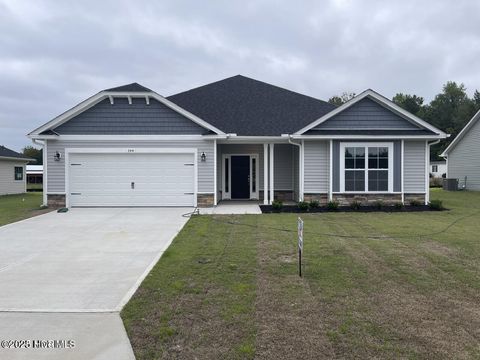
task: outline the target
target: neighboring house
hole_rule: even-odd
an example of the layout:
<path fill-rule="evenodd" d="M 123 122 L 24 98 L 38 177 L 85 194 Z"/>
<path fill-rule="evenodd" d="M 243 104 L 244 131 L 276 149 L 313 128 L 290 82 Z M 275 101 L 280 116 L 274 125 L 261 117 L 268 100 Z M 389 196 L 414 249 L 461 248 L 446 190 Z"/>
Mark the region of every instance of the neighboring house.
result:
<path fill-rule="evenodd" d="M 26 185 L 25 166 L 29 161 L 33 161 L 33 159 L 28 158 L 21 154 L 0 145 L 0 195 L 24 193 L 26 190 Z"/>
<path fill-rule="evenodd" d="M 43 165 L 27 165 L 26 168 L 26 173 L 27 189 L 28 191 L 35 190 L 39 191 L 43 188 L 42 183 L 43 185 Z"/>
<path fill-rule="evenodd" d="M 441 155 L 447 159 L 447 177 L 459 179 L 460 185 L 466 189 L 480 191 L 480 111 L 478 111 Z"/>
<path fill-rule="evenodd" d="M 44 147 L 44 203 L 57 206 L 212 206 L 223 200 L 250 199 L 271 203 L 273 199 L 292 200 L 318 200 L 323 203 L 333 199 L 347 204 L 354 199 L 366 202 L 381 200 L 388 202 L 408 201 L 413 198 L 429 202 L 429 154 L 431 142 L 447 137 L 445 133 L 404 110 L 386 98 L 371 90 L 366 90 L 339 108 L 320 100 L 242 76 L 235 76 L 165 98 L 155 92 L 136 83 L 109 89 L 100 92 L 30 133 L 29 137 Z"/>
<path fill-rule="evenodd" d="M 446 165 L 446 161 L 430 161 L 430 173 L 432 177 L 439 178 L 446 176 L 447 167 Z"/>

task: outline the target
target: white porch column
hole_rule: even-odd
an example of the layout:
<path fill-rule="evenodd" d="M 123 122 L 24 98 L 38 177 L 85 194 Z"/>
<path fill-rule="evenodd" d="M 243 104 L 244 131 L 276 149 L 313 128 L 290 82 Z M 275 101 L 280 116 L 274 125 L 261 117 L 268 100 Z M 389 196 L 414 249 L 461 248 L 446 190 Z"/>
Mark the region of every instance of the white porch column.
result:
<path fill-rule="evenodd" d="M 334 140 L 330 139 L 329 144 L 329 189 L 328 200 L 331 201 L 333 200 L 333 153 L 333 141 Z"/>
<path fill-rule="evenodd" d="M 263 201 L 264 205 L 268 205 L 268 144 L 264 144 L 264 164 L 263 168 L 264 172 L 264 178 L 263 191 L 264 199 Z"/>
<path fill-rule="evenodd" d="M 269 204 L 272 204 L 272 202 L 274 199 L 274 145 L 272 142 L 270 145 L 270 160 L 269 164 L 270 168 L 270 191 Z"/>
<path fill-rule="evenodd" d="M 217 171 L 217 141 L 218 140 L 214 139 L 214 206 L 218 205 L 217 204 L 217 197 L 218 189 L 217 178 L 218 180 Z"/>

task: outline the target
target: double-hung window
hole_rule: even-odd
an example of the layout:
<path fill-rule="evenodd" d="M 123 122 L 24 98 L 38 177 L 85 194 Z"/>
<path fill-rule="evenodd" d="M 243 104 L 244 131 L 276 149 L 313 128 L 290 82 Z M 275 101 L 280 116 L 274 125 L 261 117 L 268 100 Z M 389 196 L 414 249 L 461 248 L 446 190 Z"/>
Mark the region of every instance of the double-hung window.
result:
<path fill-rule="evenodd" d="M 16 181 L 20 181 L 23 180 L 23 167 L 14 166 L 14 178 Z"/>
<path fill-rule="evenodd" d="M 393 147 L 392 143 L 342 143 L 340 147 L 340 173 L 341 192 L 392 192 L 393 186 Z"/>

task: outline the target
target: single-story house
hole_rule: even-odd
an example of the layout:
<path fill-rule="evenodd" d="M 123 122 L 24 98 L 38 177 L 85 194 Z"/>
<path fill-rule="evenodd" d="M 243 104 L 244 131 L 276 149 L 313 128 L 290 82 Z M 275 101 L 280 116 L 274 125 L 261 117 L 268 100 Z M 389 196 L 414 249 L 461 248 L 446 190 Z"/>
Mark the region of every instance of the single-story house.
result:
<path fill-rule="evenodd" d="M 0 146 L 0 195 L 24 193 L 26 190 L 26 181 L 25 170 L 26 164 L 30 161 L 34 160 L 3 146 Z"/>
<path fill-rule="evenodd" d="M 480 111 L 478 111 L 449 145 L 441 155 L 442 157 L 446 158 L 447 166 L 447 178 L 458 178 L 464 189 L 480 191 Z"/>
<path fill-rule="evenodd" d="M 445 159 L 444 161 L 441 160 L 437 161 L 430 161 L 430 173 L 432 177 L 437 178 L 441 178 L 446 176 L 446 172 L 447 168 Z"/>
<path fill-rule="evenodd" d="M 44 202 L 56 206 L 209 206 L 228 200 L 257 200 L 269 205 L 274 199 L 299 201 L 316 199 L 323 203 L 332 200 L 348 203 L 355 199 L 364 202 L 378 201 L 399 202 L 415 199 L 429 202 L 429 156 L 431 144 L 445 138 L 447 134 L 406 111 L 374 91 L 368 89 L 340 107 L 318 99 L 239 75 L 166 97 L 136 83 L 103 90 L 28 134 L 35 144 L 44 146 Z"/>
<path fill-rule="evenodd" d="M 27 190 L 40 190 L 42 189 L 43 179 L 43 165 L 27 165 L 26 168 L 26 172 Z"/>

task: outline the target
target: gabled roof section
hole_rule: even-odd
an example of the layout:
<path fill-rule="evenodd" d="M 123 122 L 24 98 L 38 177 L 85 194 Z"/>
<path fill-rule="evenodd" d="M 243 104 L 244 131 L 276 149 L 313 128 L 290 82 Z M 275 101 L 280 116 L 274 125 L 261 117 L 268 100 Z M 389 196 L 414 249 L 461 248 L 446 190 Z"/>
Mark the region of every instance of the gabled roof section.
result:
<path fill-rule="evenodd" d="M 146 87 L 135 82 L 133 83 L 124 85 L 104 90 L 106 92 L 124 92 L 128 93 L 139 92 L 153 92 L 152 90 Z"/>
<path fill-rule="evenodd" d="M 442 131 L 403 109 L 388 99 L 370 89 L 368 89 L 344 104 L 340 106 L 297 131 L 294 135 L 301 135 L 311 131 L 317 131 L 329 120 L 336 116 L 346 112 L 353 107 L 372 100 L 375 103 L 392 112 L 412 124 L 411 130 L 417 128 L 422 132 L 430 132 L 431 135 L 435 135 L 441 138 L 446 138 L 448 135 Z M 405 131 L 407 127 L 404 129 L 398 129 L 398 131 Z M 419 132 L 418 135 L 424 135 Z M 332 130 L 327 128 L 324 130 Z M 375 130 L 374 128 L 369 130 Z"/>
<path fill-rule="evenodd" d="M 26 157 L 25 155 L 18 153 L 14 151 L 3 146 L 0 146 L 0 159 L 15 159 L 27 161 L 34 161 L 34 159 Z"/>
<path fill-rule="evenodd" d="M 27 135 L 31 138 L 39 138 L 54 137 L 59 136 L 53 130 L 76 116 L 108 98 L 113 104 L 116 97 L 120 97 L 127 98 L 130 103 L 132 98 L 145 98 L 146 103 L 150 99 L 154 99 L 202 127 L 216 134 L 225 134 L 222 130 L 210 124 L 196 115 L 184 109 L 155 92 L 137 83 L 133 83 L 122 86 L 101 91 L 80 103 L 43 125 L 37 128 Z"/>
<path fill-rule="evenodd" d="M 460 143 L 463 138 L 474 125 L 479 121 L 480 117 L 480 109 L 465 126 L 455 138 L 443 152 L 440 156 L 444 157 L 447 156 L 450 151 L 453 150 L 458 143 Z"/>
<path fill-rule="evenodd" d="M 233 133 L 239 136 L 279 136 L 283 134 L 290 134 L 305 126 L 336 108 L 334 105 L 321 100 L 243 76 L 238 75 L 167 97 L 171 101 L 227 133 Z"/>

